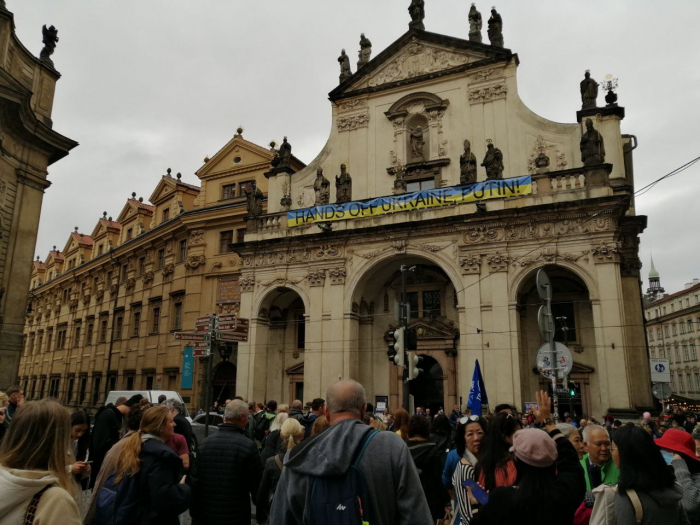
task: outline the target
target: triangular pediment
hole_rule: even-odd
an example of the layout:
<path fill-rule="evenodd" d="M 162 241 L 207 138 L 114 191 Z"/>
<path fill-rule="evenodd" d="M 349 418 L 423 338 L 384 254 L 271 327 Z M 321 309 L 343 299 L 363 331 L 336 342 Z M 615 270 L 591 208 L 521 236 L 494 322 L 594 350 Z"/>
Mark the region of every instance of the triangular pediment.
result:
<path fill-rule="evenodd" d="M 200 179 L 221 173 L 224 173 L 241 168 L 253 166 L 257 164 L 269 164 L 275 153 L 268 148 L 265 148 L 246 140 L 241 136 L 236 135 L 197 171 L 196 174 Z"/>
<path fill-rule="evenodd" d="M 174 194 L 176 189 L 176 182 L 170 177 L 164 176 L 156 187 L 153 193 L 149 199 L 150 202 L 154 204 L 160 204 L 161 202 Z"/>
<path fill-rule="evenodd" d="M 330 100 L 337 100 L 350 93 L 373 91 L 409 81 L 427 79 L 439 74 L 455 72 L 510 60 L 514 56 L 510 50 L 489 45 L 418 30 L 410 30 L 345 81 L 329 94 Z"/>
<path fill-rule="evenodd" d="M 409 328 L 416 330 L 418 339 L 455 339 L 458 334 L 453 325 L 451 326 L 449 321 L 438 318 L 422 318 L 409 323 Z"/>

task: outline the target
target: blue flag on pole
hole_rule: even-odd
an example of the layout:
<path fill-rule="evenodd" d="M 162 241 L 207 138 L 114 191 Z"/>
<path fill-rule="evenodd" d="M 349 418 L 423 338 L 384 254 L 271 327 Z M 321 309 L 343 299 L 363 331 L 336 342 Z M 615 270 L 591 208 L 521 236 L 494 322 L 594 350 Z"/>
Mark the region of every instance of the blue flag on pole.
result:
<path fill-rule="evenodd" d="M 467 408 L 471 408 L 471 415 L 482 415 L 482 405 L 488 405 L 488 400 L 484 382 L 479 363 L 477 358 L 475 362 L 475 366 L 468 399 Z"/>

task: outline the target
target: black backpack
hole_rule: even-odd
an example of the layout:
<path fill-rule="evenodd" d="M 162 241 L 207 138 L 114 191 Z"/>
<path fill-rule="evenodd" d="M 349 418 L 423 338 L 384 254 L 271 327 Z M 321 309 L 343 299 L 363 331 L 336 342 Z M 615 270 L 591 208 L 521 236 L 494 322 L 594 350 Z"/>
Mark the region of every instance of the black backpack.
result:
<path fill-rule="evenodd" d="M 371 513 L 370 498 L 368 486 L 364 476 L 359 469 L 359 464 L 369 443 L 379 431 L 374 429 L 366 436 L 361 445 L 350 468 L 343 475 L 332 477 L 312 477 L 308 519 L 305 525 L 360 525 L 364 523 L 376 523 Z"/>
<path fill-rule="evenodd" d="M 96 496 L 96 507 L 95 522 L 101 525 L 128 525 L 140 522 L 141 508 L 139 482 L 141 477 L 137 474 L 136 476 L 124 475 L 120 483 L 116 485 L 116 472 L 105 481 Z"/>
<path fill-rule="evenodd" d="M 262 442 L 269 430 L 271 422 L 271 419 L 267 417 L 266 412 L 262 411 L 259 416 L 258 415 L 259 419 L 256 418 L 256 422 L 254 434 L 256 441 Z"/>

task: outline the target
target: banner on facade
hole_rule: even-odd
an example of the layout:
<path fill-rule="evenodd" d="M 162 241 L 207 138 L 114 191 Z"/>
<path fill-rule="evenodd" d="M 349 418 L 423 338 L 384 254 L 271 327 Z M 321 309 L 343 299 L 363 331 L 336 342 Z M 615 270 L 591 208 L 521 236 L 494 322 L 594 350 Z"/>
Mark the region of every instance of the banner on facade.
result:
<path fill-rule="evenodd" d="M 188 390 L 192 389 L 193 377 L 194 360 L 193 351 L 193 347 L 189 346 L 184 347 L 183 360 L 182 370 L 181 377 L 181 390 Z"/>
<path fill-rule="evenodd" d="M 435 208 L 475 202 L 490 199 L 519 196 L 530 194 L 532 190 L 532 179 L 530 175 L 505 179 L 489 180 L 467 185 L 425 190 L 393 196 L 381 197 L 368 200 L 317 206 L 287 212 L 288 227 L 302 226 L 315 223 L 372 217 L 407 211 Z"/>

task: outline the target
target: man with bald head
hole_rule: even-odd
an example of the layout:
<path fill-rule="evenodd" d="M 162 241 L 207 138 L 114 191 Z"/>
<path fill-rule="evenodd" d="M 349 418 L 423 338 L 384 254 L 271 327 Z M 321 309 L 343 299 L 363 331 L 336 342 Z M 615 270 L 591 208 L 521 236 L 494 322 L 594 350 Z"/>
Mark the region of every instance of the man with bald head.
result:
<path fill-rule="evenodd" d="M 359 470 L 366 480 L 370 502 L 364 502 L 364 520 L 374 525 L 422 525 L 433 522 L 416 468 L 406 445 L 398 435 L 392 432 L 379 432 L 366 441 L 373 429 L 363 423 L 366 407 L 366 396 L 364 388 L 355 381 L 347 379 L 336 382 L 327 389 L 324 413 L 331 425 L 329 429 L 293 448 L 287 455 L 271 508 L 270 523 L 282 525 L 300 525 L 307 522 L 311 498 L 311 478 L 337 477 L 345 474 L 356 459 L 363 445 L 367 445 L 358 464 Z M 342 512 L 346 509 L 340 504 L 333 512 Z M 338 519 L 329 522 L 342 522 Z"/>

